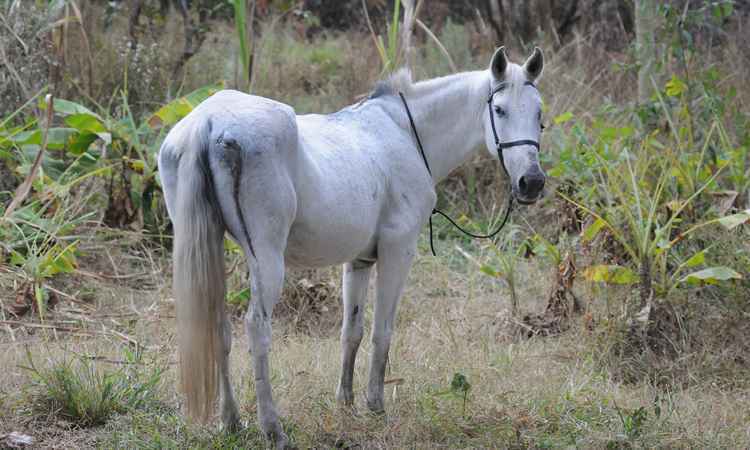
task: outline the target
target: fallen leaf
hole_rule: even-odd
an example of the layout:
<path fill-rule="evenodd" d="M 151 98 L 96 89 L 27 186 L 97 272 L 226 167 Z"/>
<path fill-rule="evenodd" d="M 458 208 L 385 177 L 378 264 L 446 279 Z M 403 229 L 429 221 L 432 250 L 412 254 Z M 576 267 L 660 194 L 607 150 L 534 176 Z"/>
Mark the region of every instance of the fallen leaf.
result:
<path fill-rule="evenodd" d="M 32 287 L 31 283 L 23 283 L 17 291 L 14 302 L 10 305 L 5 307 L 6 310 L 17 318 L 26 314 L 32 307 L 34 303 L 33 299 L 34 299 Z"/>
<path fill-rule="evenodd" d="M 719 215 L 723 216 L 733 207 L 738 196 L 738 192 L 731 190 L 723 190 L 725 191 L 712 192 L 708 193 L 715 198 L 715 205 L 717 209 Z"/>

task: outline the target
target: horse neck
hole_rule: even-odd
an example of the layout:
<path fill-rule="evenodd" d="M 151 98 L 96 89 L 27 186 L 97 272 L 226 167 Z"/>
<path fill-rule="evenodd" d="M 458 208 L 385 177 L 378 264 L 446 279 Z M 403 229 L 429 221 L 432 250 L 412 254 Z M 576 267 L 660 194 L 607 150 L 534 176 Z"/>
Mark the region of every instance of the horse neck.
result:
<path fill-rule="evenodd" d="M 435 182 L 437 183 L 469 158 L 480 146 L 484 139 L 483 115 L 490 84 L 489 72 L 485 71 L 468 72 L 422 82 L 413 85 L 406 96 L 418 132 Z M 410 127 L 407 119 L 406 126 Z"/>

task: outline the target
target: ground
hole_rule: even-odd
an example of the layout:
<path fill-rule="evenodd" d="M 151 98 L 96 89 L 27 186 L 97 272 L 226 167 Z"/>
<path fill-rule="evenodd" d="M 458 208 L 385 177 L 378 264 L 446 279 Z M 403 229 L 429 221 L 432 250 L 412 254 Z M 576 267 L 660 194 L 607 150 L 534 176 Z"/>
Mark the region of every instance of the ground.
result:
<path fill-rule="evenodd" d="M 556 337 L 521 339 L 512 334 L 506 285 L 474 269 L 450 244 L 440 243 L 440 257 L 429 256 L 424 237 L 400 307 L 387 376 L 385 416 L 369 414 L 363 398 L 370 346 L 366 336 L 357 363 L 355 377 L 356 411 L 343 411 L 334 402 L 340 355 L 337 326 L 330 316 L 340 314 L 337 298 L 320 299 L 328 305 L 315 313 L 322 326 L 292 324 L 306 319 L 286 314 L 276 320 L 271 364 L 274 393 L 288 433 L 298 448 L 617 448 L 648 447 L 747 448 L 750 444 L 750 393 L 745 387 L 696 382 L 680 386 L 656 387 L 647 383 L 625 384 L 599 364 L 591 349 L 597 338 L 579 317 L 569 331 Z M 0 343 L 0 436 L 15 431 L 34 437 L 33 448 L 258 448 L 266 445 L 256 429 L 252 375 L 240 318 L 233 318 L 232 379 L 248 430 L 235 434 L 224 433 L 217 423 L 207 425 L 187 424 L 181 414 L 176 365 L 174 305 L 169 282 L 170 260 L 166 253 L 121 237 L 117 244 L 93 239 L 82 247 L 78 274 L 49 282 L 53 288 L 66 294 L 42 322 L 28 314 L 18 320 L 3 312 Z M 29 357 L 38 368 L 88 357 L 101 371 L 119 370 L 125 361 L 123 349 L 131 349 L 142 347 L 144 369 L 165 368 L 153 397 L 145 405 L 122 414 L 114 414 L 102 425 L 84 428 L 50 411 L 39 410 L 40 387 L 32 381 Z M 520 304 L 523 311 L 541 311 L 555 273 L 525 260 L 517 267 Z M 0 273 L 0 293 L 5 303 L 12 299 L 20 278 L 14 273 Z M 314 276 L 338 287 L 340 270 L 330 268 Z M 450 386 L 456 374 L 462 374 L 469 385 Z M 36 327 L 43 324 L 65 326 L 66 331 Z M 372 319 L 369 304 L 366 327 Z M 32 328 L 12 323 L 33 324 Z"/>

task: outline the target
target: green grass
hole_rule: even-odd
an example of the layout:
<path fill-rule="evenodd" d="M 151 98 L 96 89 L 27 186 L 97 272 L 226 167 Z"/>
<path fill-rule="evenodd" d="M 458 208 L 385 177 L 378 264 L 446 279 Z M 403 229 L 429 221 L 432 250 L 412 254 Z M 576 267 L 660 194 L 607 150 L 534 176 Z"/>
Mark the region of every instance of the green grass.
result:
<path fill-rule="evenodd" d="M 67 359 L 54 360 L 44 367 L 34 362 L 31 352 L 27 353 L 28 364 L 25 368 L 31 376 L 31 393 L 33 408 L 37 414 L 50 413 L 83 428 L 105 424 L 114 414 L 122 414 L 142 408 L 158 400 L 153 397 L 161 381 L 163 369 L 153 365 L 145 366 L 140 354 L 124 350 L 123 366 L 113 370 L 104 369 L 83 356 Z"/>
<path fill-rule="evenodd" d="M 266 446 L 265 438 L 256 425 L 252 423 L 242 431 L 234 433 L 225 432 L 217 428 L 201 428 L 188 425 L 178 411 L 170 410 L 163 411 L 138 411 L 128 415 L 120 417 L 107 426 L 106 433 L 99 442 L 100 447 L 107 448 L 132 449 L 194 448 L 211 449 L 231 449 L 262 448 Z M 292 442 L 294 442 L 294 430 L 288 426 L 284 429 Z"/>

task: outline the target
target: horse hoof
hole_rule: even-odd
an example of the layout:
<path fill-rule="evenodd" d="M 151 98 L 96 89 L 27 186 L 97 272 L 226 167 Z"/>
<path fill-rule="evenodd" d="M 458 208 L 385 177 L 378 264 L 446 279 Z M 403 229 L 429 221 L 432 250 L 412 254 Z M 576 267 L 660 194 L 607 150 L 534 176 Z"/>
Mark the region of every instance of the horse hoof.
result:
<path fill-rule="evenodd" d="M 354 403 L 354 397 L 352 391 L 344 391 L 339 389 L 336 394 L 336 401 L 339 406 L 348 408 L 352 408 Z"/>
<path fill-rule="evenodd" d="M 280 431 L 278 432 L 271 432 L 266 435 L 267 439 L 274 445 L 277 450 L 291 450 L 297 448 L 290 444 L 288 438 L 285 433 Z"/>
<path fill-rule="evenodd" d="M 367 405 L 370 411 L 375 414 L 381 415 L 385 414 L 384 403 L 382 399 L 377 398 L 372 400 L 368 398 L 367 401 Z"/>
<path fill-rule="evenodd" d="M 224 432 L 225 431 L 228 433 L 238 433 L 244 428 L 242 423 L 239 417 L 234 417 L 228 418 L 222 420 Z"/>
<path fill-rule="evenodd" d="M 276 421 L 269 424 L 260 428 L 265 431 L 264 432 L 266 438 L 269 443 L 278 450 L 286 449 L 290 449 L 295 448 L 290 445 L 287 435 L 284 433 L 280 422 Z"/>

